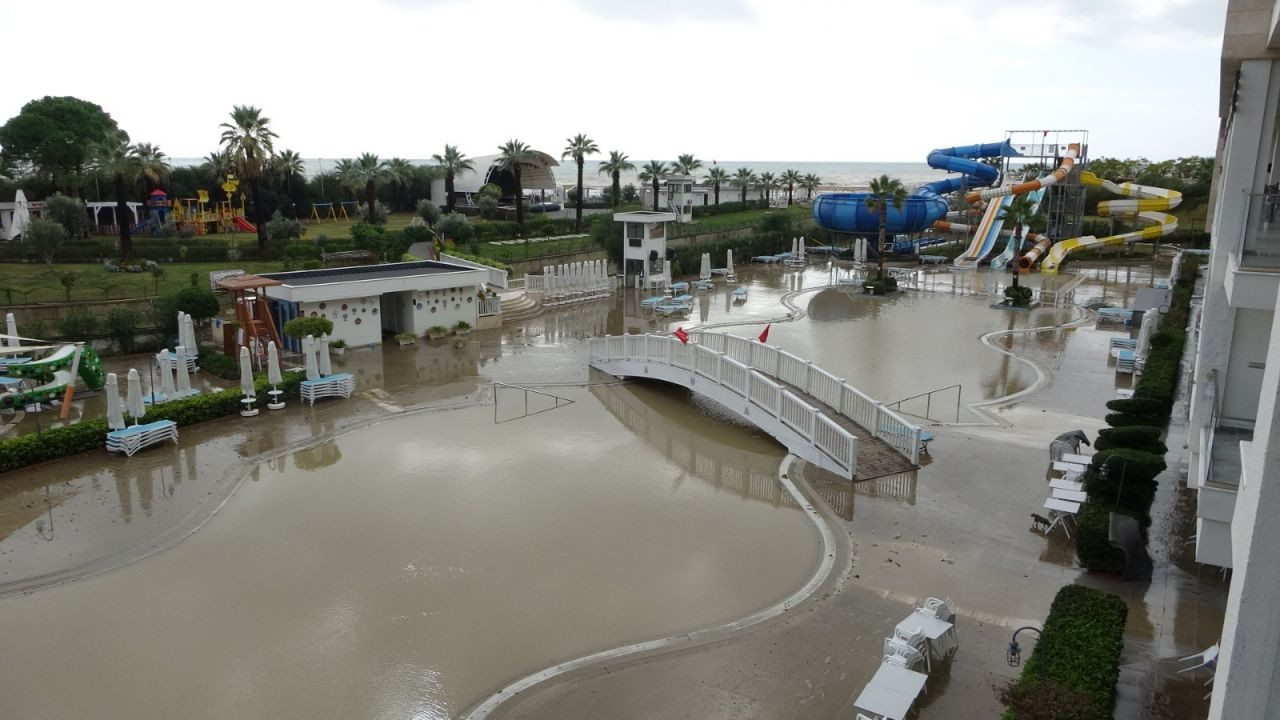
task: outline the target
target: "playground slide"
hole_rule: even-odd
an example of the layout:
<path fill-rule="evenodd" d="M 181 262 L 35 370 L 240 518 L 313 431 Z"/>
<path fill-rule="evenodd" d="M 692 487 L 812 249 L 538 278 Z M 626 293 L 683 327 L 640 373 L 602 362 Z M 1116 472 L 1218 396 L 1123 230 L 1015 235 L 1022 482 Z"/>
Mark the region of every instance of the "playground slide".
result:
<path fill-rule="evenodd" d="M 1014 239 L 1012 232 L 1009 232 L 1009 241 L 1004 251 L 990 261 L 991 270 L 1003 271 L 1011 261 L 1021 253 L 1021 241 L 1028 238 Z M 1041 189 L 1028 193 L 1028 197 L 1032 198 L 1035 210 L 1038 211 L 1041 200 L 1045 194 L 1045 190 Z M 1024 227 L 1024 236 L 1027 235 Z"/>
<path fill-rule="evenodd" d="M 251 223 L 243 216 L 235 216 L 233 219 L 233 224 L 239 229 L 246 232 L 257 233 L 256 226 Z"/>
<path fill-rule="evenodd" d="M 66 371 L 67 380 L 71 380 L 69 369 L 74 359 L 76 345 L 65 345 L 46 357 L 39 360 L 8 365 L 9 376 L 45 380 L 46 382 L 56 379 L 60 371 Z M 88 345 L 82 347 L 81 359 L 78 368 L 79 375 L 89 389 L 100 390 L 105 385 L 105 374 L 100 359 Z"/>
<path fill-rule="evenodd" d="M 1091 172 L 1083 172 L 1080 179 L 1083 184 L 1101 187 L 1115 194 L 1124 196 L 1129 199 L 1103 201 L 1098 202 L 1098 214 L 1104 217 L 1132 217 L 1151 224 L 1136 231 L 1098 238 L 1094 236 L 1085 236 L 1064 240 L 1052 246 L 1041 265 L 1041 274 L 1056 274 L 1064 258 L 1073 251 L 1131 243 L 1137 241 L 1155 239 L 1172 233 L 1178 228 L 1177 218 L 1162 211 L 1173 209 L 1179 205 L 1182 199 L 1180 192 L 1166 189 L 1129 183 L 1118 184 L 1100 179 Z M 1042 250 L 1038 244 L 1021 259 L 1023 267 L 1030 267 Z"/>
<path fill-rule="evenodd" d="M 6 391 L 0 390 L 0 409 L 14 409 L 21 408 L 33 403 L 42 402 L 50 402 L 63 396 L 66 386 L 73 381 L 70 370 L 66 369 L 55 370 L 50 381 L 27 390 L 17 391 Z"/>
<path fill-rule="evenodd" d="M 960 176 L 937 181 L 922 186 L 906 199 L 901 210 L 890 206 L 887 215 L 886 232 L 890 234 L 908 234 L 925 230 L 947 215 L 949 208 L 943 195 L 968 187 L 988 185 L 999 181 L 999 171 L 996 167 L 978 162 L 975 158 L 1016 156 L 1018 152 L 1007 141 L 932 150 L 926 161 L 933 168 L 962 174 Z M 818 196 L 813 200 L 812 213 L 815 221 L 825 229 L 841 232 L 865 234 L 877 233 L 879 229 L 879 215 L 870 211 L 866 206 L 867 193 L 832 193 Z"/>

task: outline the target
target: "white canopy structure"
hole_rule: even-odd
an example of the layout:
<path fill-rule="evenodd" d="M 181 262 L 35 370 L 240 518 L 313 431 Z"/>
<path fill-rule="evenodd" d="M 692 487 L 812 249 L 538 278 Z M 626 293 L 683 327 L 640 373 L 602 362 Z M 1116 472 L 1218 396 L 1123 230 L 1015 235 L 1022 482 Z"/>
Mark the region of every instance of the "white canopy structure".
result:
<path fill-rule="evenodd" d="M 458 173 L 454 177 L 454 195 L 460 195 L 478 192 L 483 185 L 493 183 L 502 188 L 504 196 L 514 195 L 514 178 L 510 173 L 499 166 L 500 155 L 495 154 L 470 158 L 475 169 Z M 552 169 L 560 164 L 554 156 L 537 150 L 531 153 L 533 161 L 521 165 L 521 184 L 524 190 L 555 190 L 557 186 Z M 445 190 L 443 177 L 432 181 L 431 197 L 436 198 L 438 203 L 443 206 L 445 202 Z"/>
<path fill-rule="evenodd" d="M 29 204 L 22 190 L 18 188 L 16 192 L 13 211 L 4 234 L 4 239 L 9 242 L 21 235 L 29 225 L 31 220 Z"/>

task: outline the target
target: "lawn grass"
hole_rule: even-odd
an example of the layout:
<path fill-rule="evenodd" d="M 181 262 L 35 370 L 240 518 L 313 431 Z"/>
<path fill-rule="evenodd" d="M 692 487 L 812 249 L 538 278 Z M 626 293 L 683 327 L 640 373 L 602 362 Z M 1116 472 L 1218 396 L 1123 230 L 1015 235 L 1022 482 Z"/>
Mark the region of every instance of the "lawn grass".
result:
<path fill-rule="evenodd" d="M 168 263 L 161 265 L 165 274 L 158 280 L 149 273 L 108 273 L 102 265 L 90 263 L 21 264 L 7 263 L 0 265 L 0 304 L 15 304 L 63 302 L 68 298 L 58 278 L 62 273 L 74 273 L 77 278 L 70 295 L 70 300 L 80 302 L 95 302 L 114 299 L 146 297 L 165 294 L 190 285 L 192 272 L 196 274 L 196 285 L 208 288 L 209 272 L 217 270 L 240 269 L 251 273 L 283 270 L 282 262 L 237 261 L 233 262 L 217 262 Z"/>

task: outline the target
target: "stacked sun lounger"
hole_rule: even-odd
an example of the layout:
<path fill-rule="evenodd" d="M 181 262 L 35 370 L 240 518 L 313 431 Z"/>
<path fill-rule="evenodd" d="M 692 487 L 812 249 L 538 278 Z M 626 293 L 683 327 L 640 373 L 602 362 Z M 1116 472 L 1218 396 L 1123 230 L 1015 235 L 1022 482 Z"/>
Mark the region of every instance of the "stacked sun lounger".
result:
<path fill-rule="evenodd" d="M 697 280 L 692 282 L 692 285 L 695 290 L 706 291 L 712 290 L 714 288 L 714 284 L 712 280 L 706 279 L 708 280 Z"/>
<path fill-rule="evenodd" d="M 1137 346 L 1137 339 L 1121 336 L 1114 336 L 1109 339 L 1110 349 L 1120 349 L 1135 350 Z"/>
<path fill-rule="evenodd" d="M 1118 350 L 1116 354 L 1116 373 L 1133 374 L 1136 370 L 1137 363 L 1136 354 L 1133 350 Z"/>
<path fill-rule="evenodd" d="M 692 308 L 693 296 L 685 294 L 676 296 L 656 305 L 654 309 L 657 314 L 665 316 L 683 314 L 688 314 Z"/>
<path fill-rule="evenodd" d="M 737 287 L 733 292 L 733 301 L 736 303 L 746 302 L 748 298 L 748 291 L 746 287 Z"/>
<path fill-rule="evenodd" d="M 304 380 L 301 384 L 301 398 L 313 406 L 316 399 L 327 397 L 338 397 L 349 398 L 354 390 L 355 381 L 352 375 L 346 372 L 333 374 L 314 380 Z"/>
<path fill-rule="evenodd" d="M 654 309 L 657 305 L 662 303 L 668 299 L 664 296 L 653 296 L 641 300 L 640 303 L 641 308 L 650 310 Z"/>
<path fill-rule="evenodd" d="M 167 441 L 178 442 L 178 435 L 177 424 L 170 420 L 161 420 L 145 424 L 141 424 L 108 432 L 106 438 L 106 450 L 124 452 L 127 456 L 131 456 L 143 448 Z"/>
<path fill-rule="evenodd" d="M 785 252 L 774 255 L 770 255 L 754 256 L 752 259 L 753 262 L 759 262 L 767 264 L 772 264 L 786 261 L 790 257 L 790 253 Z"/>
<path fill-rule="evenodd" d="M 1134 311 L 1130 309 L 1121 307 L 1105 307 L 1097 310 L 1099 323 L 1118 323 L 1126 325 L 1131 324 Z"/>
<path fill-rule="evenodd" d="M 669 286 L 669 291 L 674 295 L 680 295 L 688 292 L 690 288 L 689 283 L 681 281 L 673 283 Z"/>
<path fill-rule="evenodd" d="M 191 354 L 186 356 L 187 371 L 190 373 L 194 373 L 197 369 L 196 362 L 197 358 Z M 172 367 L 176 367 L 177 359 L 177 353 L 169 350 L 168 355 Z M 159 357 L 157 355 L 157 362 L 159 361 Z"/>

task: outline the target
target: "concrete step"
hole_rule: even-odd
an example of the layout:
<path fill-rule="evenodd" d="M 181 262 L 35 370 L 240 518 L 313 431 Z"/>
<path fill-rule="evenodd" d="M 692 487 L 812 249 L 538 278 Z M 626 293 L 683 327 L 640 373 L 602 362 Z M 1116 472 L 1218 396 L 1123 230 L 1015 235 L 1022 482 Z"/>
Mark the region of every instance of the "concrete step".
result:
<path fill-rule="evenodd" d="M 535 317 L 541 313 L 543 308 L 540 301 L 523 293 L 518 296 L 503 296 L 501 303 L 503 324 L 516 322 Z"/>

